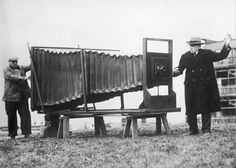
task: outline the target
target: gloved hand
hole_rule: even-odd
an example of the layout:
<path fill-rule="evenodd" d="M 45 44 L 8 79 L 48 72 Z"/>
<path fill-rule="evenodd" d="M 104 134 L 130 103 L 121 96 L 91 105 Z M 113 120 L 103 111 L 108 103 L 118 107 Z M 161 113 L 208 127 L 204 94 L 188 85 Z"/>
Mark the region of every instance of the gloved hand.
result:
<path fill-rule="evenodd" d="M 175 68 L 173 71 L 171 76 L 174 77 L 176 77 L 180 75 L 180 73 L 179 68 Z"/>
<path fill-rule="evenodd" d="M 224 39 L 225 45 L 228 46 L 229 46 L 232 39 L 231 35 L 229 34 L 228 33 Z"/>
<path fill-rule="evenodd" d="M 25 80 L 25 76 L 20 75 L 19 74 L 18 79 Z"/>

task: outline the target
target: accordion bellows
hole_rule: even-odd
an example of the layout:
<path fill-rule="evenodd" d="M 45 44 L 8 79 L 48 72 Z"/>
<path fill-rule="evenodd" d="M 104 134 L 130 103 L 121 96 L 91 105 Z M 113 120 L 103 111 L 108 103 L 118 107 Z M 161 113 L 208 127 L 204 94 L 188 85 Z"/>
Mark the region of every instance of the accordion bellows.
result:
<path fill-rule="evenodd" d="M 32 93 L 31 106 L 32 110 L 40 110 L 42 105 L 45 110 L 51 111 L 55 110 L 72 109 L 83 104 L 83 77 L 81 53 L 79 52 L 57 52 L 34 48 L 32 53 L 32 62 L 36 73 L 32 73 L 32 82 L 31 80 Z M 142 55 L 132 56 L 119 56 L 96 52 L 86 51 L 84 55 L 85 78 L 87 103 L 92 103 L 104 101 L 127 92 L 137 91 L 142 90 Z M 39 89 L 40 96 L 38 93 Z"/>

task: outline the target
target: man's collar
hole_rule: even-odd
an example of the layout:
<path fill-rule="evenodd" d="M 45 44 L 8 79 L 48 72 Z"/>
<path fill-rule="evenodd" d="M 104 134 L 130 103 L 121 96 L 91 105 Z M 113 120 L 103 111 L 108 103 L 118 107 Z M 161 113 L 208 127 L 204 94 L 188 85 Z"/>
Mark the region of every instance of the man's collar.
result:
<path fill-rule="evenodd" d="M 10 65 L 10 68 L 13 69 L 20 69 L 19 65 L 18 65 L 15 67 L 14 67 Z"/>

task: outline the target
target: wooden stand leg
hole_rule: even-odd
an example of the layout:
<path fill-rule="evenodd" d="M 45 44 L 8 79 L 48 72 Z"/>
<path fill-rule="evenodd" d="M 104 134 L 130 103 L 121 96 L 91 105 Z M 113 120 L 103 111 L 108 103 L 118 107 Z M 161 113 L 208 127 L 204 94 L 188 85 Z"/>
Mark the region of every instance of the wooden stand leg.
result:
<path fill-rule="evenodd" d="M 131 118 L 127 117 L 126 120 L 125 128 L 124 129 L 123 134 L 123 138 L 124 138 L 128 137 L 130 130 L 131 122 Z"/>
<path fill-rule="evenodd" d="M 135 117 L 131 117 L 132 123 L 132 139 L 136 139 L 138 136 L 138 131 L 137 118 Z"/>
<path fill-rule="evenodd" d="M 64 137 L 63 136 L 63 129 L 62 131 L 63 125 L 63 117 L 60 117 L 59 120 L 59 124 L 57 134 L 57 139 Z"/>
<path fill-rule="evenodd" d="M 171 134 L 171 132 L 167 119 L 166 114 L 163 114 L 161 118 L 162 118 L 162 120 L 165 130 L 166 134 L 169 134 L 167 135 Z"/>
<path fill-rule="evenodd" d="M 100 119 L 100 129 L 103 136 L 107 136 L 107 132 L 106 128 L 103 117 L 100 117 L 99 121 Z"/>
<path fill-rule="evenodd" d="M 156 117 L 156 135 L 160 135 L 161 133 L 161 118 L 160 117 Z"/>
<path fill-rule="evenodd" d="M 67 116 L 63 116 L 63 139 L 66 138 L 70 137 L 69 136 L 69 117 Z"/>
<path fill-rule="evenodd" d="M 95 135 L 98 136 L 101 134 L 104 136 L 108 135 L 107 134 L 107 132 L 103 117 L 94 117 L 95 132 Z"/>
<path fill-rule="evenodd" d="M 99 120 L 99 117 L 94 117 L 94 122 L 95 132 L 95 136 L 99 136 L 100 134 Z"/>

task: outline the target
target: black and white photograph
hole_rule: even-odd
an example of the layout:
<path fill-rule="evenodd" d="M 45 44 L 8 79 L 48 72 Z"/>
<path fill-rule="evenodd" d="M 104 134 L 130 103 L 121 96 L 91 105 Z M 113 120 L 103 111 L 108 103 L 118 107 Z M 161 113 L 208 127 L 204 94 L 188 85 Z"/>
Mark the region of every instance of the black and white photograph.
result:
<path fill-rule="evenodd" d="M 0 0 L 0 93 L 1 97 L 0 106 L 0 168 L 6 168 L 192 168 L 236 168 L 236 0 L 82 0 Z"/>

